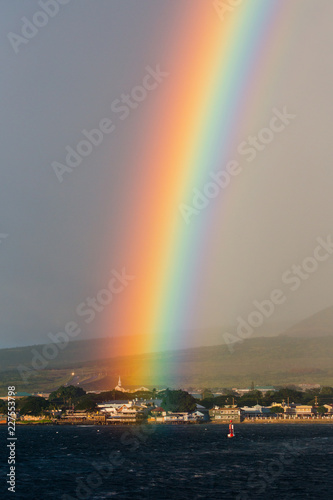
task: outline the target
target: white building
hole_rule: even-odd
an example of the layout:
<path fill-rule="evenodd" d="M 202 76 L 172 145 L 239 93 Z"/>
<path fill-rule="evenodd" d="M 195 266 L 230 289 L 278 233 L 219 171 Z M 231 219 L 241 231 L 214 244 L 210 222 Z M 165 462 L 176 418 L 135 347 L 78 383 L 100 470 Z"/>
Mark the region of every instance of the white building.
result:
<path fill-rule="evenodd" d="M 292 403 L 291 404 L 283 406 L 284 410 L 284 417 L 287 418 L 307 418 L 312 417 L 316 415 L 316 412 L 314 407 L 310 405 L 304 405 Z"/>
<path fill-rule="evenodd" d="M 98 410 L 104 413 L 116 413 L 120 408 L 124 407 L 128 407 L 128 408 L 132 406 L 133 402 L 128 400 L 116 400 L 114 401 L 104 402 L 97 405 Z"/>
<path fill-rule="evenodd" d="M 164 423 L 162 424 L 173 423 L 177 424 L 186 423 L 196 423 L 202 421 L 204 417 L 204 414 L 198 411 L 192 413 L 184 412 L 180 412 L 162 411 L 159 415 L 148 417 L 148 423 Z"/>
<path fill-rule="evenodd" d="M 270 408 L 262 406 L 258 404 L 252 407 L 245 406 L 241 408 L 244 418 L 252 418 L 259 417 L 263 418 L 264 417 L 268 417 L 272 416 L 272 414 L 270 410 Z"/>
<path fill-rule="evenodd" d="M 122 387 L 120 375 L 119 374 L 118 384 L 115 388 L 116 391 L 122 392 L 126 392 L 126 390 Z"/>

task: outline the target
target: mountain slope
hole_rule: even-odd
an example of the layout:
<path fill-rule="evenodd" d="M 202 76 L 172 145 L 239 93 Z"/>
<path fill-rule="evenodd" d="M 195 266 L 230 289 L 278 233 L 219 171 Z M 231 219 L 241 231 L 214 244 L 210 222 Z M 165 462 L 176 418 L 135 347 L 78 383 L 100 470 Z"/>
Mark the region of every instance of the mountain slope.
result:
<path fill-rule="evenodd" d="M 300 322 L 286 330 L 283 334 L 289 337 L 309 338 L 318 336 L 319 337 L 324 336 L 333 335 L 333 306 L 320 311 Z"/>
<path fill-rule="evenodd" d="M 253 338 L 236 345 L 233 354 L 224 345 L 158 353 L 154 353 L 86 361 L 72 362 L 67 366 L 52 367 L 48 366 L 45 370 L 31 372 L 25 385 L 16 368 L 1 373 L 0 389 L 4 390 L 8 381 L 22 391 L 52 390 L 65 382 L 78 384 L 88 390 L 102 389 L 107 390 L 115 387 L 118 375 L 121 374 L 124 386 L 193 387 L 224 387 L 249 386 L 252 380 L 257 384 L 285 385 L 295 383 L 318 383 L 322 385 L 333 385 L 333 336 L 305 339 L 282 336 L 273 338 Z M 70 375 L 75 371 L 75 376 Z"/>

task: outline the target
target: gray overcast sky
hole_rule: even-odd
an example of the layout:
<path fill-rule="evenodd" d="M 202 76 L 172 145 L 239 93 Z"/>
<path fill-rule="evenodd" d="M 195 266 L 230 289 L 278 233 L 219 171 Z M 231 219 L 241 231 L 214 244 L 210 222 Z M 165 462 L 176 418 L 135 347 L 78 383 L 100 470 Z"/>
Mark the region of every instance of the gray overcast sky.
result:
<path fill-rule="evenodd" d="M 76 319 L 75 308 L 86 297 L 97 292 L 105 283 L 105 270 L 119 269 L 125 264 L 121 261 L 122 207 L 124 202 L 122 188 L 129 175 L 139 175 L 130 159 L 130 146 L 141 129 L 142 116 L 153 103 L 154 97 L 101 145 L 60 185 L 51 167 L 51 162 L 64 160 L 65 145 L 75 145 L 81 138 L 81 130 L 94 128 L 101 118 L 111 116 L 110 103 L 141 81 L 147 65 L 172 64 L 168 57 L 173 31 L 180 23 L 176 3 L 164 0 L 71 1 L 61 7 L 58 14 L 15 54 L 7 37 L 8 32 L 20 33 L 22 16 L 30 19 L 39 8 L 34 0 L 1 1 L 0 31 L 1 37 L 1 134 L 0 233 L 9 234 L 0 244 L 0 347 L 47 342 L 47 332 L 60 330 L 68 320 Z M 332 214 L 333 172 L 332 168 L 333 4 L 330 0 L 292 0 L 299 4 L 299 18 L 293 20 L 295 35 L 284 56 L 283 71 L 271 92 L 272 107 L 286 108 L 297 117 L 286 133 L 248 165 L 236 182 L 242 204 L 231 205 L 228 224 L 214 248 L 207 249 L 209 257 L 201 279 L 195 312 L 183 329 L 234 326 L 236 317 L 251 312 L 253 299 L 265 299 L 273 289 L 281 286 L 281 273 L 313 254 L 317 236 L 333 235 Z M 292 322 L 332 305 L 333 255 L 288 300 L 274 315 L 274 322 Z M 244 126 L 243 137 L 256 132 L 267 123 L 267 113 Z M 86 327 L 82 336 L 100 335 L 100 317 L 90 328 Z M 189 0 L 178 0 L 183 6 L 191 7 Z M 209 210 L 218 212 L 218 199 Z M 114 241 L 115 251 L 110 253 Z"/>

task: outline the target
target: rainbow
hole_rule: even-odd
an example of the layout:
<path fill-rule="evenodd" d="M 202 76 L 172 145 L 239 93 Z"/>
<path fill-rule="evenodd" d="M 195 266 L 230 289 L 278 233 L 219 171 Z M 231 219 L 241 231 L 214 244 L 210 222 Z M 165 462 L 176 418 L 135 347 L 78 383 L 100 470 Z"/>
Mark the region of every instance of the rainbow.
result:
<path fill-rule="evenodd" d="M 172 38 L 166 42 L 170 50 L 165 62 L 159 61 L 162 69 L 169 72 L 169 76 L 158 90 L 159 98 L 145 115 L 144 134 L 134 146 L 136 156 L 133 160 L 139 179 L 134 188 L 129 186 L 130 195 L 125 202 L 131 216 L 128 221 L 127 235 L 123 242 L 123 261 L 128 271 L 136 277 L 117 306 L 113 306 L 112 315 L 105 326 L 105 335 L 110 331 L 111 322 L 113 334 L 125 335 L 138 335 L 138 345 L 131 344 L 131 353 L 155 352 L 180 348 L 189 340 L 179 335 L 196 305 L 201 275 L 205 273 L 207 251 L 227 221 L 228 213 L 239 201 L 233 195 L 235 188 L 231 185 L 219 195 L 224 199 L 217 208 L 204 210 L 187 225 L 179 210 L 180 203 L 191 205 L 194 188 L 200 188 L 208 181 L 210 172 L 220 170 L 237 155 L 237 146 L 250 126 L 258 118 L 269 117 L 273 106 L 281 103 L 272 102 L 271 96 L 276 85 L 286 49 L 286 41 L 291 19 L 296 15 L 296 9 L 289 0 L 245 0 L 231 11 L 226 12 L 222 21 L 212 1 L 185 2 L 173 7 L 177 12 L 179 19 L 179 31 L 171 34 Z M 153 367 L 142 367 L 142 373 L 164 373 L 168 368 L 161 363 Z M 146 378 L 137 383 L 150 383 Z"/>

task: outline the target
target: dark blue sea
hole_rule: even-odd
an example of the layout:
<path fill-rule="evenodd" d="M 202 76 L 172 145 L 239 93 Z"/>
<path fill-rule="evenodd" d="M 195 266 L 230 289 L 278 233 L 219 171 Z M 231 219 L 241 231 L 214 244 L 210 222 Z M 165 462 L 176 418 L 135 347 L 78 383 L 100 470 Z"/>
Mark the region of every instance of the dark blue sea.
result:
<path fill-rule="evenodd" d="M 227 425 L 204 424 L 197 426 L 151 426 L 146 425 L 134 427 L 74 426 L 18 426 L 16 448 L 16 493 L 7 492 L 6 477 L 8 473 L 6 439 L 6 427 L 0 427 L 1 482 L 0 499 L 12 498 L 21 500 L 58 499 L 100 500 L 105 499 L 235 499 L 239 500 L 260 498 L 279 499 L 333 499 L 333 425 L 307 424 L 303 425 L 295 424 L 278 425 L 260 424 L 236 425 L 236 438 L 227 439 Z"/>

